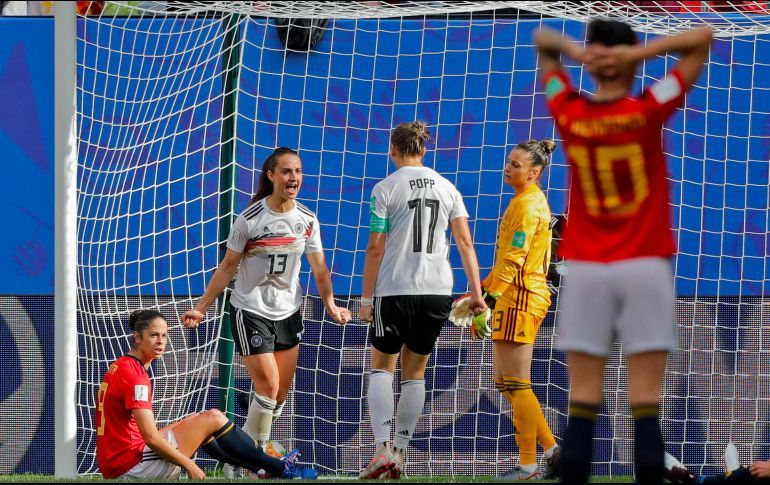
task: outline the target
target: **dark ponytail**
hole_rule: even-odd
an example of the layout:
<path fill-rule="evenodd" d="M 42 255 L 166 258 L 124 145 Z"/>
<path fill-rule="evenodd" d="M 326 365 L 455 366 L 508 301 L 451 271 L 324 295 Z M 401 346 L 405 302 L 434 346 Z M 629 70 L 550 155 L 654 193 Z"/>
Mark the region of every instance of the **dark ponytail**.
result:
<path fill-rule="evenodd" d="M 131 312 L 129 319 L 129 324 L 132 331 L 141 333 L 148 328 L 151 322 L 158 318 L 162 318 L 165 322 L 165 318 L 159 311 L 152 309 L 139 309 Z"/>
<path fill-rule="evenodd" d="M 268 172 L 275 172 L 275 169 L 281 156 L 288 154 L 298 155 L 297 151 L 286 147 L 279 147 L 274 150 L 272 154 L 267 157 L 263 164 L 259 180 L 258 190 L 253 196 L 249 204 L 250 205 L 266 197 L 270 196 L 273 192 L 273 184 L 268 176 Z"/>

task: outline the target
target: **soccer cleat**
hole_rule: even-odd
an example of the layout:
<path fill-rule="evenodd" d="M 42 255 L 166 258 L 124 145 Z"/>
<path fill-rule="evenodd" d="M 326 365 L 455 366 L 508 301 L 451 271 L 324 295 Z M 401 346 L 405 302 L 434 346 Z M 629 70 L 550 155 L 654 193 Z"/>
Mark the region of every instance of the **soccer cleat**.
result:
<path fill-rule="evenodd" d="M 223 476 L 228 479 L 238 479 L 242 477 L 242 469 L 234 465 L 228 463 L 224 463 L 222 470 L 223 472 Z"/>
<path fill-rule="evenodd" d="M 724 452 L 725 470 L 728 475 L 735 471 L 741 466 L 737 449 L 733 443 L 729 443 L 726 447 Z"/>
<path fill-rule="evenodd" d="M 384 473 L 390 471 L 395 465 L 390 447 L 386 445 L 380 446 L 366 468 L 359 474 L 359 479 L 377 479 Z"/>
<path fill-rule="evenodd" d="M 531 472 L 524 470 L 520 465 L 516 465 L 514 468 L 497 478 L 499 479 L 508 480 L 538 480 L 541 478 L 541 474 L 538 468 Z"/>
<path fill-rule="evenodd" d="M 559 470 L 561 455 L 561 447 L 557 445 L 550 457 L 545 457 L 545 469 L 542 475 L 542 479 L 554 479 L 559 477 Z"/>
<path fill-rule="evenodd" d="M 696 475 L 689 470 L 673 456 L 666 452 L 664 456 L 664 478 L 671 483 L 695 483 Z"/>
<path fill-rule="evenodd" d="M 283 473 L 280 478 L 285 479 L 293 479 L 314 480 L 318 478 L 318 471 L 312 468 L 300 468 L 297 464 L 300 455 L 298 448 L 285 453 L 281 459 L 285 464 L 285 468 Z"/>
<path fill-rule="evenodd" d="M 389 470 L 383 473 L 379 477 L 379 479 L 394 479 L 394 480 L 402 478 L 403 473 L 404 461 L 404 456 L 403 451 L 398 452 L 394 450 L 391 455 L 392 457 L 393 467 Z"/>
<path fill-rule="evenodd" d="M 269 456 L 274 458 L 283 459 L 286 453 L 285 448 L 279 443 L 276 441 L 271 440 L 264 442 L 260 445 L 265 453 Z M 249 472 L 248 477 L 252 480 L 270 478 L 269 474 L 263 469 L 257 473 Z"/>

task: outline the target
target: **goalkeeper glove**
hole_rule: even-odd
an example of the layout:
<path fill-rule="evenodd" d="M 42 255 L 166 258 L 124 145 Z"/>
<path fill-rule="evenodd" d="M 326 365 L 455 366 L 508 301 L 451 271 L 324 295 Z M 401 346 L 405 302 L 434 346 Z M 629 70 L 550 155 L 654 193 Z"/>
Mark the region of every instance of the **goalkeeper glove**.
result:
<path fill-rule="evenodd" d="M 470 309 L 471 299 L 470 293 L 466 293 L 453 301 L 450 312 L 449 319 L 453 324 L 459 327 L 464 328 L 471 324 L 474 316 Z"/>
<path fill-rule="evenodd" d="M 483 291 L 482 297 L 490 310 L 494 309 L 498 298 L 502 295 L 500 294 L 493 293 L 488 290 L 482 286 L 482 293 Z"/>
<path fill-rule="evenodd" d="M 492 312 L 496 305 L 497 299 L 502 295 L 493 293 L 482 286 L 483 295 L 482 296 L 488 307 L 488 309 L 472 318 L 473 325 L 470 327 L 471 338 L 476 339 L 484 339 L 490 337 L 492 332 L 490 324 Z"/>
<path fill-rule="evenodd" d="M 472 322 L 473 324 L 470 328 L 471 339 L 484 339 L 490 337 L 492 332 L 491 325 L 490 327 L 491 313 L 492 313 L 490 309 L 486 309 L 485 311 L 473 317 Z"/>

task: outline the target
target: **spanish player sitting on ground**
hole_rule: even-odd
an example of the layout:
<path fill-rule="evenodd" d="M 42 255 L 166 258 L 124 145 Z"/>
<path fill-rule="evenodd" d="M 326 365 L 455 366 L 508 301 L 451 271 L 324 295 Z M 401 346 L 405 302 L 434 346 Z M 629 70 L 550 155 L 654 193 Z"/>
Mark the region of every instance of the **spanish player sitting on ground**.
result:
<path fill-rule="evenodd" d="M 148 372 L 152 361 L 162 357 L 168 340 L 168 327 L 166 319 L 157 310 L 135 310 L 129 320 L 133 336 L 133 344 L 130 350 L 111 365 L 105 375 L 98 392 L 95 419 L 97 426 L 96 452 L 98 465 L 104 478 L 140 479 L 146 481 L 178 478 L 183 467 L 190 479 L 204 479 L 205 475 L 192 458 L 200 447 L 212 457 L 226 463 L 245 468 L 255 473 L 264 470 L 272 477 L 289 479 L 298 478 L 311 479 L 317 477 L 317 472 L 310 468 L 300 469 L 295 463 L 299 455 L 298 450 L 294 450 L 280 459 L 269 456 L 245 433 L 217 409 L 192 415 L 158 430 L 153 411 L 153 389 Z"/>

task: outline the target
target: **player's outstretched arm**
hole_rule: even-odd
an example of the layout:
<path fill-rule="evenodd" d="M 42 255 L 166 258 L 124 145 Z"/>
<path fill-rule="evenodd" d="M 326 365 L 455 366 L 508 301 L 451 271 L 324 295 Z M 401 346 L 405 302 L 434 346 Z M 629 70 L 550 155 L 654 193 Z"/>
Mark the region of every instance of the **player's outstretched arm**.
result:
<path fill-rule="evenodd" d="M 363 273 L 362 294 L 362 298 L 360 312 L 360 318 L 365 321 L 371 321 L 372 317 L 372 300 L 377 278 L 384 254 L 387 237 L 387 233 L 383 232 L 370 232 L 369 240 L 367 247 Z"/>
<path fill-rule="evenodd" d="M 346 324 L 351 318 L 350 311 L 346 308 L 337 306 L 334 300 L 333 287 L 330 274 L 323 251 L 307 254 L 306 256 L 312 270 L 320 295 L 328 313 L 337 323 Z"/>
<path fill-rule="evenodd" d="M 229 249 L 228 249 L 218 268 L 215 271 L 204 293 L 195 308 L 184 313 L 182 317 L 182 322 L 185 327 L 194 328 L 198 326 L 203 319 L 205 313 L 208 308 L 219 296 L 234 277 L 243 254 Z"/>
<path fill-rule="evenodd" d="M 547 27 L 543 27 L 535 32 L 534 36 L 534 40 L 538 53 L 538 62 L 541 77 L 550 72 L 563 69 L 560 59 L 561 54 L 566 55 L 582 63 L 583 59 L 584 49 L 579 43 L 570 37 Z"/>
<path fill-rule="evenodd" d="M 468 280 L 471 297 L 471 304 L 470 309 L 475 313 L 479 313 L 485 311 L 487 306 L 482 297 L 481 284 L 479 273 L 479 266 L 468 225 L 467 218 L 463 217 L 456 217 L 450 223 L 451 230 L 460 254 L 464 270 Z"/>

